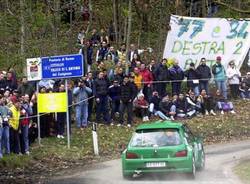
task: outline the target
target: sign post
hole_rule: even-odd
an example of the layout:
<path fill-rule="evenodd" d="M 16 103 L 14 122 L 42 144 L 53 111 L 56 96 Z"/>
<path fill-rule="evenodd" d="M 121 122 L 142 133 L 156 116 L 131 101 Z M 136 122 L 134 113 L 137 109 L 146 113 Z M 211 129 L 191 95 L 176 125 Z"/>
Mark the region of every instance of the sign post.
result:
<path fill-rule="evenodd" d="M 96 133 L 97 129 L 97 125 L 98 124 L 94 123 L 92 125 L 92 133 L 93 141 L 94 153 L 97 157 L 99 155 L 98 142 L 97 131 Z"/>
<path fill-rule="evenodd" d="M 70 127 L 69 122 L 70 124 L 69 119 L 69 111 L 68 96 L 68 82 L 66 78 L 65 82 L 66 96 L 67 94 L 66 100 L 67 98 L 67 109 L 66 113 L 67 125 L 67 145 L 69 149 L 70 147 L 70 130 L 69 125 Z"/>

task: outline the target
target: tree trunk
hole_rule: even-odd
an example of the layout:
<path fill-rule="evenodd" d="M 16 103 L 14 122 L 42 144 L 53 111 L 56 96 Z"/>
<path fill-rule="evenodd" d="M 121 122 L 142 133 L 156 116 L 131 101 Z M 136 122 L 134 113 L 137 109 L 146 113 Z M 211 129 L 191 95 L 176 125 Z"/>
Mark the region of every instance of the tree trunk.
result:
<path fill-rule="evenodd" d="M 206 0 L 202 0 L 202 17 L 206 17 L 207 15 L 206 2 Z"/>
<path fill-rule="evenodd" d="M 129 0 L 129 4 L 128 15 L 128 26 L 126 38 L 126 74 L 130 73 L 129 72 L 128 63 L 129 65 L 129 60 L 128 53 L 130 42 L 130 38 L 132 23 L 132 0 Z"/>
<path fill-rule="evenodd" d="M 21 63 L 23 70 L 24 74 L 26 74 L 26 69 L 24 61 L 25 47 L 25 24 L 24 13 L 25 8 L 24 6 L 25 2 L 24 1 L 26 0 L 20 0 L 20 25 L 21 23 L 20 32 L 21 32 L 20 37 L 20 51 L 21 59 Z"/>
<path fill-rule="evenodd" d="M 113 19 L 114 23 L 115 37 L 115 41 L 117 45 L 118 42 L 118 19 L 117 21 L 118 7 L 117 0 L 113 0 Z"/>
<path fill-rule="evenodd" d="M 89 16 L 90 14 L 89 19 L 88 25 L 85 31 L 86 35 L 88 34 L 90 28 L 91 28 L 93 20 L 93 16 L 92 1 L 90 0 L 88 0 Z"/>

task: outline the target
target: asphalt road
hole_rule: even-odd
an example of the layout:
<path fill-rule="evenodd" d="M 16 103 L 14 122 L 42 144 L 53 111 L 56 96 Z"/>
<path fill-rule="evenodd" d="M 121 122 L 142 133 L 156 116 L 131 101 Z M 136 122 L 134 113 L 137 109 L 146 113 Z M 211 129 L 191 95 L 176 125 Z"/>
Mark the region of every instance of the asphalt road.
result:
<path fill-rule="evenodd" d="M 121 159 L 101 163 L 93 165 L 87 170 L 68 176 L 61 176 L 53 179 L 48 183 L 53 184 L 121 184 L 125 183 L 146 184 L 156 183 L 181 184 L 241 184 L 240 180 L 234 175 L 232 171 L 232 167 L 234 166 L 242 159 L 250 158 L 250 139 L 249 141 L 245 141 L 222 144 L 211 145 L 205 147 L 206 157 L 206 166 L 203 171 L 197 172 L 196 179 L 194 180 L 185 177 L 185 175 L 181 174 L 155 175 L 144 175 L 137 177 L 132 181 L 128 181 L 123 179 L 121 172 Z"/>

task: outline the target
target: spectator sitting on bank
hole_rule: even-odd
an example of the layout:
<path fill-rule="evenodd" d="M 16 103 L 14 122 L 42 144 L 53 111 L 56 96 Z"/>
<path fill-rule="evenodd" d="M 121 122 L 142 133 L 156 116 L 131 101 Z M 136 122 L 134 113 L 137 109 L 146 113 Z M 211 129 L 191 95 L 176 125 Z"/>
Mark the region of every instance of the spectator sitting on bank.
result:
<path fill-rule="evenodd" d="M 239 88 L 240 93 L 240 97 L 245 100 L 246 99 L 250 99 L 250 89 L 245 82 L 241 82 Z"/>
<path fill-rule="evenodd" d="M 248 89 L 250 89 L 250 72 L 247 72 L 247 74 L 245 78 L 244 77 L 242 82 L 245 82 Z"/>
<path fill-rule="evenodd" d="M 197 100 L 201 110 L 202 114 L 209 115 L 209 112 L 210 114 L 215 116 L 217 114 L 214 111 L 215 104 L 214 103 L 213 98 L 206 93 L 205 89 L 203 89 L 202 88 L 201 93 L 198 97 Z"/>
<path fill-rule="evenodd" d="M 159 105 L 160 111 L 162 111 L 168 118 L 169 116 L 171 120 L 174 120 L 174 118 L 176 114 L 176 107 L 172 102 L 168 95 L 166 95 L 161 101 Z"/>
<path fill-rule="evenodd" d="M 219 90 L 217 90 L 215 95 L 214 98 L 215 101 L 218 109 L 221 113 L 222 114 L 224 114 L 224 112 L 228 112 L 229 111 L 233 114 L 235 114 L 233 103 L 224 98 L 224 96 L 222 96 Z"/>
<path fill-rule="evenodd" d="M 151 113 L 156 116 L 158 116 L 162 119 L 165 120 L 169 120 L 171 119 L 166 116 L 166 114 L 165 116 L 163 112 L 161 112 L 159 106 L 161 99 L 157 91 L 153 91 L 152 96 L 150 100 L 149 110 L 150 112 Z"/>
<path fill-rule="evenodd" d="M 194 117 L 192 116 L 196 115 L 200 113 L 200 107 L 201 106 L 197 105 L 197 100 L 193 91 L 192 90 L 188 90 L 190 91 L 186 94 L 187 106 L 187 115 L 190 117 Z"/>
<path fill-rule="evenodd" d="M 186 117 L 187 115 L 187 101 L 184 94 L 182 93 L 180 93 L 177 100 L 175 104 L 176 104 L 176 116 L 182 118 Z"/>
<path fill-rule="evenodd" d="M 145 121 L 149 121 L 148 113 L 148 109 L 149 105 L 147 101 L 145 99 L 143 94 L 141 92 L 136 99 L 135 99 L 133 103 L 135 110 L 135 114 L 136 114 L 140 117 L 142 117 L 142 120 Z"/>

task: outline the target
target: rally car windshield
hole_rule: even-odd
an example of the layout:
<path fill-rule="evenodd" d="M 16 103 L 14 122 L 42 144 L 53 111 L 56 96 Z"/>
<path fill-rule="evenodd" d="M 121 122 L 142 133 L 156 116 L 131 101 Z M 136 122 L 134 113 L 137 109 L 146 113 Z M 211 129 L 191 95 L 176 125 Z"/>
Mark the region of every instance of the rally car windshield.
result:
<path fill-rule="evenodd" d="M 133 147 L 145 147 L 164 146 L 174 146 L 179 145 L 182 143 L 178 129 L 152 129 L 148 130 L 139 130 L 135 132 L 130 142 L 130 146 Z"/>

